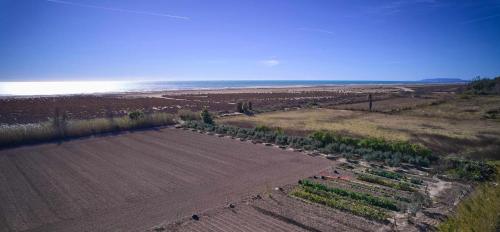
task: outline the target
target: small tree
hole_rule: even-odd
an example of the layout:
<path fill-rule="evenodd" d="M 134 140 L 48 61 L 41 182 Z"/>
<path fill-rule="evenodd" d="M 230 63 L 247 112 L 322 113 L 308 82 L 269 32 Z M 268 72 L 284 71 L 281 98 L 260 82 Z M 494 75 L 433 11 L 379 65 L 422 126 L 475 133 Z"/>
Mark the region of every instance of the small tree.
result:
<path fill-rule="evenodd" d="M 204 123 L 209 124 L 214 124 L 213 119 L 207 108 L 205 107 L 202 111 L 200 115 Z"/>

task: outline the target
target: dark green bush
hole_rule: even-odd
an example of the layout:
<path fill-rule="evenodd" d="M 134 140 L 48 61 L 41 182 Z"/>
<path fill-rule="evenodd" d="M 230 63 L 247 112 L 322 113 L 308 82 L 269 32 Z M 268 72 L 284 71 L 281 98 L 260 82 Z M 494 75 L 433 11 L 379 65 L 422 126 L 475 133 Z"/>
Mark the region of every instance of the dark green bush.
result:
<path fill-rule="evenodd" d="M 214 122 L 212 116 L 208 110 L 207 108 L 204 108 L 201 113 L 200 115 L 202 119 L 205 124 L 213 124 Z"/>
<path fill-rule="evenodd" d="M 132 120 L 138 120 L 142 118 L 144 118 L 144 113 L 141 111 L 133 111 L 128 113 L 128 117 Z"/>

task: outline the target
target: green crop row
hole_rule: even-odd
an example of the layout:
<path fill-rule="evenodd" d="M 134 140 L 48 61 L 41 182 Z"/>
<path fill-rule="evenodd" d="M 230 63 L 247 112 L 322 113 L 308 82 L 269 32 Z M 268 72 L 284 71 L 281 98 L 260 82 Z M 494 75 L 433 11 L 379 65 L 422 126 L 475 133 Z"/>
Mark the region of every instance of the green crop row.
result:
<path fill-rule="evenodd" d="M 338 188 L 329 187 L 319 183 L 315 183 L 308 180 L 301 181 L 301 185 L 305 187 L 309 187 L 315 189 L 328 192 L 333 193 L 340 196 L 347 197 L 354 200 L 366 203 L 371 205 L 396 211 L 399 209 L 395 202 L 391 200 L 383 198 L 373 196 L 369 194 L 356 192 Z"/>
<path fill-rule="evenodd" d="M 342 199 L 326 192 L 318 190 L 314 191 L 314 190 L 302 188 L 298 188 L 292 192 L 292 195 L 309 201 L 351 213 L 358 216 L 364 217 L 368 219 L 380 221 L 386 221 L 388 216 L 384 211 L 359 203 Z"/>
<path fill-rule="evenodd" d="M 361 174 L 356 177 L 360 180 L 381 185 L 400 190 L 413 192 L 417 190 L 411 187 L 409 183 L 403 182 L 395 182 L 391 181 L 378 177 L 370 175 Z"/>
<path fill-rule="evenodd" d="M 420 179 L 415 178 L 411 177 L 408 177 L 402 174 L 394 172 L 387 171 L 380 169 L 368 169 L 367 172 L 371 174 L 383 177 L 400 181 L 407 181 L 413 184 L 422 185 L 423 183 L 424 182 Z"/>

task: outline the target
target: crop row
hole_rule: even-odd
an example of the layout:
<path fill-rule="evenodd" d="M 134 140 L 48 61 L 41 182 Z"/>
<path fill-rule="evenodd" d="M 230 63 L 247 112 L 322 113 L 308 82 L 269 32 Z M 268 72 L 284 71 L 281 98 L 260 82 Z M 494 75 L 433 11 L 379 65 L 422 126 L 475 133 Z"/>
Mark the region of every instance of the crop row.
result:
<path fill-rule="evenodd" d="M 386 221 L 387 217 L 388 217 L 387 213 L 382 210 L 375 208 L 369 206 L 362 203 L 346 200 L 328 192 L 311 188 L 300 187 L 294 190 L 291 194 L 296 197 L 297 197 L 316 203 L 351 213 L 355 215 L 363 217 L 372 220 L 382 221 Z"/>
<path fill-rule="evenodd" d="M 380 169 L 368 169 L 367 172 L 371 174 L 383 177 L 400 181 L 407 181 L 413 184 L 422 185 L 423 183 L 424 182 L 420 179 L 419 179 L 412 177 L 408 177 L 405 175 L 399 173 L 387 171 Z"/>
<path fill-rule="evenodd" d="M 319 183 L 315 183 L 308 180 L 301 180 L 301 186 L 312 188 L 314 189 L 332 193 L 343 197 L 347 197 L 353 200 L 358 201 L 375 206 L 395 211 L 399 210 L 398 207 L 394 201 L 384 198 L 373 196 L 369 194 L 356 192 L 338 188 L 329 187 Z"/>
<path fill-rule="evenodd" d="M 289 136 L 285 134 L 280 130 L 275 130 L 265 127 L 259 127 L 250 129 L 224 125 L 207 124 L 197 121 L 189 121 L 184 124 L 185 127 L 228 135 L 244 139 L 249 139 L 286 146 L 308 150 L 318 150 L 322 152 L 331 154 L 336 153 L 341 153 L 348 158 L 355 155 L 361 156 L 368 161 L 372 160 L 383 161 L 387 164 L 393 166 L 398 166 L 404 162 L 422 166 L 428 166 L 433 157 L 426 152 L 415 152 L 424 149 L 419 146 L 414 146 L 415 150 L 405 154 L 400 152 L 377 150 L 384 147 L 375 146 L 371 147 L 363 143 L 355 143 L 348 139 L 336 139 L 331 142 L 327 143 L 323 139 L 319 139 L 318 131 L 309 137 Z"/>
<path fill-rule="evenodd" d="M 404 191 L 415 192 L 416 190 L 409 185 L 411 184 L 404 182 L 395 182 L 391 181 L 378 177 L 370 175 L 363 174 L 359 174 L 357 178 L 363 181 L 377 184 Z"/>
<path fill-rule="evenodd" d="M 390 188 L 380 188 L 375 186 L 364 184 L 360 182 L 353 182 L 348 180 L 338 179 L 332 179 L 328 181 L 331 182 L 335 182 L 335 185 L 337 185 L 342 188 L 346 189 L 347 188 L 356 191 L 366 192 L 372 194 L 378 194 L 382 196 L 382 197 L 391 198 L 397 201 L 407 203 L 411 202 L 410 198 L 412 197 L 408 194 L 403 193 L 398 190 Z"/>

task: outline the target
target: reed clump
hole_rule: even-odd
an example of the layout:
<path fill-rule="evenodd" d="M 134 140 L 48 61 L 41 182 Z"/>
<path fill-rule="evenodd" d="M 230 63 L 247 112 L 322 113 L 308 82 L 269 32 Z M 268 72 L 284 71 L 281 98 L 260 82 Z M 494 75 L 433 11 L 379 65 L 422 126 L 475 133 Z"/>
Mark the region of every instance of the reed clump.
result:
<path fill-rule="evenodd" d="M 42 142 L 100 134 L 105 133 L 121 131 L 171 125 L 175 124 L 174 116 L 166 113 L 154 113 L 150 114 L 145 114 L 140 117 L 132 117 L 128 116 L 77 120 L 70 120 L 64 115 L 57 114 L 47 122 L 27 124 L 3 125 L 0 126 L 0 147 L 5 147 Z"/>

